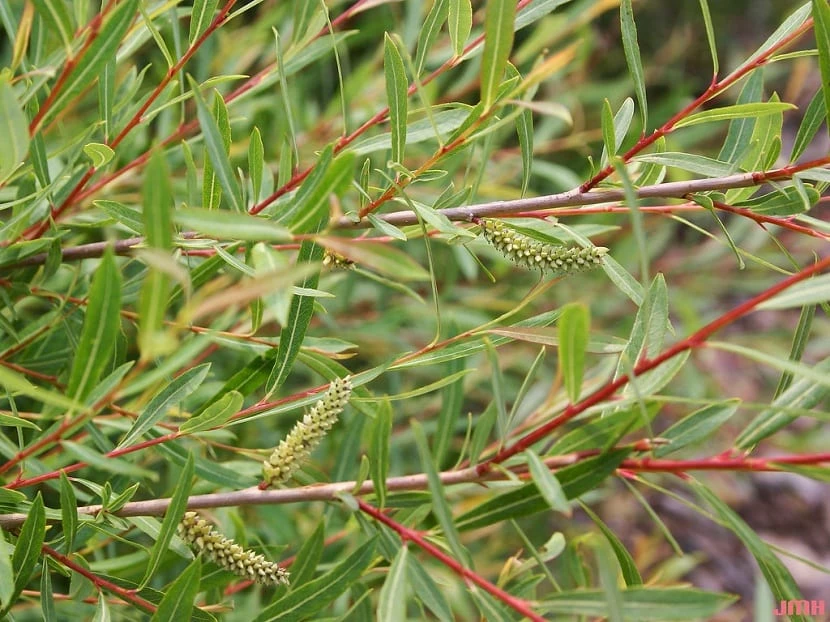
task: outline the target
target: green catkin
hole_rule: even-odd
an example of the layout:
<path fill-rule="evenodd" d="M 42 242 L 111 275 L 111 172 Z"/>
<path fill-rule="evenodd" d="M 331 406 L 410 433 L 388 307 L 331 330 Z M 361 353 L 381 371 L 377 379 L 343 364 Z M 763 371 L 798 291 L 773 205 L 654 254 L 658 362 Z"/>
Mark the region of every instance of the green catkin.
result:
<path fill-rule="evenodd" d="M 219 566 L 239 576 L 263 585 L 289 584 L 289 572 L 276 563 L 268 561 L 261 555 L 245 549 L 231 539 L 226 538 L 195 512 L 186 512 L 178 526 L 178 535 L 194 549 Z"/>
<path fill-rule="evenodd" d="M 351 379 L 347 376 L 333 380 L 328 390 L 293 428 L 286 438 L 281 441 L 268 460 L 263 463 L 263 481 L 266 486 L 276 486 L 288 481 L 336 422 L 348 401 L 352 390 Z"/>
<path fill-rule="evenodd" d="M 602 258 L 609 250 L 604 247 L 591 247 L 587 248 L 559 246 L 533 239 L 510 228 L 500 220 L 485 218 L 480 220 L 481 231 L 484 238 L 495 248 L 513 262 L 528 269 L 538 269 L 542 271 L 566 274 L 592 269 L 601 265 Z"/>

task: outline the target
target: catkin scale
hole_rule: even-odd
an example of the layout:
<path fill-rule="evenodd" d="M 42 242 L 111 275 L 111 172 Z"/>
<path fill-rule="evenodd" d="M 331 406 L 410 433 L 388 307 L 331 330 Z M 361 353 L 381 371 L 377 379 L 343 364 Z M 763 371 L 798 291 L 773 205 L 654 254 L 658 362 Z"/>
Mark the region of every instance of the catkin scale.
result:
<path fill-rule="evenodd" d="M 241 577 L 249 579 L 264 585 L 289 584 L 289 572 L 276 563 L 268 561 L 261 555 L 245 549 L 213 528 L 207 521 L 199 517 L 196 512 L 186 512 L 178 526 L 178 535 L 193 548 L 221 567 Z"/>
<path fill-rule="evenodd" d="M 335 379 L 326 392 L 294 427 L 288 435 L 279 444 L 267 461 L 263 462 L 263 482 L 265 486 L 276 486 L 289 480 L 314 448 L 318 445 L 334 424 L 348 401 L 352 390 L 349 376 Z"/>
<path fill-rule="evenodd" d="M 482 235 L 489 243 L 507 258 L 524 268 L 566 274 L 592 269 L 599 266 L 608 249 L 604 247 L 591 247 L 587 248 L 559 246 L 536 240 L 507 227 L 502 221 L 486 218 L 480 220 Z"/>

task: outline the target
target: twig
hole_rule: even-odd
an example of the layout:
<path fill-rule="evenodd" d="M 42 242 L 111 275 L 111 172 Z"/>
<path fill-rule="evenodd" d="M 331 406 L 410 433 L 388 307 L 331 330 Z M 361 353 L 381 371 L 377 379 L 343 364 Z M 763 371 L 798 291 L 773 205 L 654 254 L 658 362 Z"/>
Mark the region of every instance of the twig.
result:
<path fill-rule="evenodd" d="M 582 192 L 578 189 L 556 194 L 513 200 L 488 202 L 437 211 L 452 221 L 468 222 L 475 218 L 503 215 L 520 214 L 528 216 L 539 210 L 595 205 L 622 201 L 625 197 L 622 189 Z M 754 186 L 770 181 L 778 181 L 792 178 L 796 173 L 830 164 L 830 156 L 819 159 L 767 171 L 750 172 L 723 177 L 664 183 L 644 186 L 636 190 L 637 198 L 685 198 L 695 193 Z M 61 250 L 63 261 L 77 260 L 102 256 L 107 247 L 112 247 L 116 255 L 129 255 L 134 248 L 144 243 L 144 237 L 133 237 L 112 242 L 98 242 L 66 248 Z M 715 207 L 762 222 L 767 222 L 825 239 L 824 235 L 781 219 L 761 215 L 745 209 L 731 206 L 720 202 L 715 202 Z M 382 220 L 397 227 L 418 224 L 417 213 L 410 211 L 401 211 L 377 216 Z M 356 223 L 345 216 L 332 222 L 332 229 L 350 229 L 369 228 L 373 225 L 365 218 Z M 12 264 L 8 268 L 42 265 L 47 261 L 47 253 L 39 253 Z M 179 235 L 186 239 L 198 239 L 200 235 L 194 232 L 184 232 Z M 684 208 L 684 206 L 661 206 L 659 212 Z M 566 215 L 577 215 L 579 211 L 573 211 Z M 643 211 L 649 211 L 649 207 L 642 207 Z M 581 213 L 593 213 L 589 209 Z M 608 208 L 599 211 L 613 211 Z"/>
<path fill-rule="evenodd" d="M 290 489 L 260 490 L 257 486 L 235 491 L 190 496 L 186 509 L 193 510 L 210 508 L 261 505 L 275 505 L 316 501 L 333 501 L 344 491 L 357 496 L 374 493 L 374 482 L 364 480 L 359 486 L 355 480 L 325 484 L 318 484 Z M 720 455 L 700 459 L 682 460 L 635 458 L 623 460 L 618 468 L 622 470 L 656 472 L 679 472 L 700 470 L 749 471 L 757 472 L 780 471 L 779 465 L 805 465 L 830 463 L 830 453 L 773 456 L 761 458 L 747 456 L 727 457 Z M 519 464 L 502 470 L 490 470 L 482 474 L 477 467 L 445 471 L 438 474 L 441 483 L 446 486 L 504 480 L 508 479 L 507 471 L 518 476 L 527 471 L 527 465 Z M 112 515 L 124 517 L 165 515 L 170 503 L 170 498 L 128 502 Z M 397 492 L 429 489 L 426 473 L 388 478 L 386 482 L 387 490 Z M 598 454 L 600 450 L 588 450 L 571 454 L 545 458 L 544 463 L 550 469 L 562 468 Z M 8 529 L 20 526 L 28 515 L 21 513 L 0 514 L 0 527 Z M 104 510 L 102 504 L 77 507 L 80 516 L 95 516 Z"/>
<path fill-rule="evenodd" d="M 361 511 L 367 514 L 377 521 L 385 525 L 397 533 L 405 547 L 407 541 L 411 541 L 431 556 L 436 559 L 466 580 L 477 585 L 497 599 L 524 616 L 536 622 L 544 622 L 545 618 L 535 613 L 528 602 L 511 595 L 485 579 L 477 573 L 466 568 L 457 560 L 426 540 L 421 532 L 410 528 L 392 519 L 378 509 L 359 498 L 357 501 Z"/>

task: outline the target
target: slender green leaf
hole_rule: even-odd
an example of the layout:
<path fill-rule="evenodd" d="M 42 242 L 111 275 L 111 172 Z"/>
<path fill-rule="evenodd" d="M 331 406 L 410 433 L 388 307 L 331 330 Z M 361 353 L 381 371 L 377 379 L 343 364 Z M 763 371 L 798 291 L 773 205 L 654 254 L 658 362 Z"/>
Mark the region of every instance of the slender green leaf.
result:
<path fill-rule="evenodd" d="M 830 375 L 830 358 L 826 358 L 815 365 L 814 370 L 817 375 L 801 378 L 792 383 L 783 393 L 775 398 L 768 408 L 759 413 L 742 432 L 735 442 L 735 447 L 739 449 L 749 449 L 799 417 L 790 411 L 803 411 L 816 407 L 830 392 L 830 385 L 822 380 Z"/>
<path fill-rule="evenodd" d="M 120 327 L 121 276 L 110 248 L 101 260 L 92 280 L 81 337 L 76 349 L 66 395 L 81 401 L 86 398 L 97 383 L 105 369 L 110 365 Z"/>
<path fill-rule="evenodd" d="M 0 144 L 4 146 L 0 151 L 0 182 L 6 179 L 24 160 L 29 150 L 30 139 L 28 129 L 28 121 L 11 85 L 12 73 L 5 68 L 0 74 Z"/>
<path fill-rule="evenodd" d="M 251 134 L 248 153 L 249 176 L 252 186 L 252 195 L 251 200 L 255 205 L 260 199 L 260 195 L 263 177 L 264 153 L 264 146 L 262 140 L 261 134 L 258 127 L 254 127 Z"/>
<path fill-rule="evenodd" d="M 388 620 L 404 620 L 405 618 L 409 580 L 407 576 L 408 562 L 408 550 L 405 543 L 399 551 L 390 567 L 380 591 L 377 612 L 377 619 L 381 621 Z"/>
<path fill-rule="evenodd" d="M 200 91 L 199 86 L 193 79 L 189 78 L 191 90 L 196 103 L 198 120 L 203 135 L 208 156 L 222 190 L 228 198 L 232 209 L 238 212 L 243 211 L 244 207 L 242 197 L 241 189 L 235 176 L 228 156 L 229 134 L 229 126 L 226 118 L 227 112 L 219 94 L 215 91 L 214 100 L 214 109 L 212 113 Z"/>
<path fill-rule="evenodd" d="M 301 186 L 296 196 L 294 203 L 287 214 L 280 217 L 279 221 L 295 233 L 306 233 L 315 232 L 320 221 L 328 218 L 330 195 L 334 194 L 338 196 L 350 185 L 355 155 L 351 152 L 344 153 L 332 160 L 326 161 L 326 152 L 331 159 L 331 145 L 329 145 L 312 173 Z"/>
<path fill-rule="evenodd" d="M 481 101 L 485 109 L 490 108 L 493 104 L 504 74 L 513 43 L 516 0 L 487 0 L 486 7 L 484 48 L 480 75 L 481 89 Z"/>
<path fill-rule="evenodd" d="M 470 33 L 472 26 L 472 17 L 473 13 L 470 0 L 449 0 L 448 15 L 448 30 L 454 54 L 456 57 L 461 56 Z"/>
<path fill-rule="evenodd" d="M 408 236 L 400 229 L 388 223 L 374 214 L 369 213 L 367 216 L 370 223 L 380 232 L 395 239 L 406 241 Z"/>
<path fill-rule="evenodd" d="M 191 15 L 189 28 L 188 41 L 192 44 L 209 26 L 212 20 L 218 4 L 218 0 L 194 0 Z"/>
<path fill-rule="evenodd" d="M 11 559 L 11 554 L 5 538 L 5 534 L 4 530 L 0 529 L 0 612 L 5 611 L 13 602 L 12 598 L 16 598 L 15 591 L 15 582 Z"/>
<path fill-rule="evenodd" d="M 416 77 L 420 75 L 425 65 L 428 54 L 437 37 L 444 22 L 447 20 L 449 0 L 434 0 L 434 1 L 419 33 L 415 63 Z"/>
<path fill-rule="evenodd" d="M 532 172 L 533 160 L 533 115 L 530 109 L 523 109 L 516 117 L 516 126 L 522 159 L 522 172 L 521 195 L 523 198 L 526 194 Z"/>
<path fill-rule="evenodd" d="M 683 447 L 699 442 L 712 434 L 734 414 L 740 404 L 740 400 L 734 399 L 709 405 L 697 410 L 668 428 L 659 436 L 669 441 L 668 445 L 657 447 L 654 451 L 654 456 L 658 458 L 670 454 Z"/>
<path fill-rule="evenodd" d="M 806 212 L 820 200 L 820 193 L 811 186 L 804 185 L 799 179 L 794 179 L 792 186 L 785 187 L 749 200 L 735 202 L 735 206 L 745 207 L 755 212 L 772 216 L 789 216 Z M 798 183 L 803 184 L 798 187 Z"/>
<path fill-rule="evenodd" d="M 408 82 L 402 57 L 394 39 L 387 33 L 384 40 L 384 68 L 387 99 L 392 140 L 391 161 L 398 163 L 403 163 L 405 149 L 407 128 L 408 90 Z"/>
<path fill-rule="evenodd" d="M 172 218 L 173 202 L 172 190 L 164 157 L 159 151 L 155 151 L 146 170 L 143 191 L 143 214 L 146 244 L 151 248 L 170 250 L 173 246 Z M 139 342 L 142 355 L 145 359 L 154 356 L 156 352 L 166 350 L 159 342 L 159 333 L 165 314 L 170 279 L 168 275 L 151 266 L 142 286 L 139 303 Z"/>
<path fill-rule="evenodd" d="M 711 15 L 708 4 L 708 0 L 700 0 L 700 5 L 708 42 L 713 64 L 713 75 L 717 77 L 719 70 L 719 65 L 717 49 L 715 35 Z"/>
<path fill-rule="evenodd" d="M 371 443 L 369 449 L 369 456 L 371 467 L 371 475 L 374 486 L 374 490 L 378 500 L 378 504 L 381 509 L 385 506 L 386 494 L 386 480 L 389 471 L 390 453 L 390 443 L 393 413 L 389 400 L 383 400 L 378 407 L 371 431 Z"/>
<path fill-rule="evenodd" d="M 581 508 L 591 519 L 597 526 L 603 534 L 611 547 L 619 563 L 626 585 L 630 587 L 643 585 L 643 581 L 641 576 L 632 557 L 623 544 L 613 531 L 603 522 L 599 516 L 595 513 L 584 503 L 580 503 Z"/>
<path fill-rule="evenodd" d="M 60 502 L 62 521 L 62 525 L 65 543 L 65 551 L 68 555 L 73 552 L 74 544 L 74 539 L 78 522 L 76 497 L 72 485 L 64 471 L 60 472 Z"/>
<path fill-rule="evenodd" d="M 638 156 L 633 159 L 637 161 L 658 164 L 664 166 L 673 167 L 709 177 L 715 177 L 726 176 L 734 173 L 734 164 L 699 155 L 679 152 L 664 152 Z"/>
<path fill-rule="evenodd" d="M 436 584 L 430 575 L 425 569 L 416 556 L 409 556 L 407 574 L 415 594 L 441 622 L 450 622 L 454 619 L 452 611 L 442 590 Z"/>
<path fill-rule="evenodd" d="M 810 144 L 827 116 L 823 89 L 819 89 L 810 102 L 806 110 L 793 143 L 792 149 L 790 157 L 790 162 L 796 162 Z"/>
<path fill-rule="evenodd" d="M 153 547 L 146 565 L 145 574 L 141 583 L 143 588 L 152 579 L 168 550 L 170 543 L 185 512 L 193 482 L 194 470 L 194 456 L 189 452 L 183 468 L 180 474 L 170 503 L 162 521 L 158 537 Z"/>
<path fill-rule="evenodd" d="M 314 297 L 295 294 L 292 297 L 289 311 L 288 322 L 280 332 L 280 339 L 276 356 L 267 383 L 269 395 L 281 387 L 287 378 L 302 344 L 313 314 Z M 321 246 L 309 241 L 304 241 L 301 245 L 297 260 L 297 264 L 318 262 L 322 257 L 323 251 Z M 303 288 L 316 288 L 319 280 L 319 271 L 315 271 L 305 276 L 299 286 Z"/>
<path fill-rule="evenodd" d="M 823 274 L 798 283 L 782 292 L 758 305 L 757 309 L 783 309 L 801 307 L 806 305 L 823 303 L 830 300 L 830 274 Z"/>
<path fill-rule="evenodd" d="M 332 236 L 326 237 L 321 236 L 315 239 L 325 247 L 342 255 L 362 267 L 369 268 L 400 281 L 422 281 L 429 280 L 429 273 L 409 255 L 385 243 L 366 241 L 355 243 L 347 239 Z"/>
<path fill-rule="evenodd" d="M 460 531 L 480 528 L 512 518 L 518 518 L 549 509 L 547 502 L 541 495 L 535 483 L 531 482 L 515 489 L 492 498 L 457 518 L 455 526 Z M 629 453 L 629 449 L 617 449 L 602 455 L 589 458 L 556 471 L 556 476 L 567 499 L 574 499 L 595 488 L 616 469 L 619 464 Z"/>
<path fill-rule="evenodd" d="M 201 575 L 201 560 L 197 557 L 176 578 L 166 589 L 166 593 L 150 621 L 154 622 L 190 619 L 196 597 L 198 593 Z"/>
<path fill-rule="evenodd" d="M 182 434 L 198 432 L 209 429 L 219 427 L 241 409 L 244 399 L 243 394 L 232 390 L 224 395 L 216 402 L 207 407 L 202 413 L 197 416 L 193 417 L 180 426 L 179 431 Z"/>
<path fill-rule="evenodd" d="M 359 579 L 372 564 L 375 553 L 375 540 L 363 544 L 327 573 L 278 599 L 259 613 L 253 622 L 299 622 L 303 620 L 314 619 L 317 614 L 335 600 Z"/>
<path fill-rule="evenodd" d="M 531 476 L 540 493 L 551 509 L 564 514 L 570 516 L 571 512 L 570 506 L 561 485 L 556 477 L 535 452 L 529 449 L 525 453 L 528 460 L 528 465 Z"/>
<path fill-rule="evenodd" d="M 581 392 L 585 361 L 586 348 L 589 340 L 590 320 L 590 309 L 583 303 L 570 303 L 563 308 L 558 324 L 558 335 L 560 340 L 559 351 L 559 366 L 564 382 L 567 394 L 572 403 L 578 401 Z"/>
<path fill-rule="evenodd" d="M 805 350 L 810 340 L 810 335 L 815 314 L 816 305 L 806 305 L 801 310 L 798 323 L 792 341 L 789 360 L 798 362 L 801 361 Z M 778 398 L 790 385 L 793 379 L 792 373 L 784 372 L 781 376 L 774 395 L 774 399 Z"/>
<path fill-rule="evenodd" d="M 423 468 L 427 476 L 428 484 L 432 499 L 432 508 L 445 537 L 456 559 L 463 560 L 466 556 L 458 534 L 457 525 L 454 521 L 444 493 L 443 486 L 439 478 L 427 441 L 423 428 L 418 421 L 412 420 L 411 427 Z"/>
<path fill-rule="evenodd" d="M 634 89 L 640 106 L 641 122 L 643 130 L 647 127 L 648 111 L 644 73 L 641 59 L 636 27 L 631 0 L 623 0 L 620 4 L 620 15 L 623 47 L 630 76 L 634 84 Z"/>
<path fill-rule="evenodd" d="M 802 596 L 798 587 L 789 571 L 757 534 L 742 518 L 711 491 L 700 483 L 694 480 L 687 480 L 690 486 L 699 497 L 711 506 L 724 525 L 736 535 L 753 556 L 758 564 L 777 602 L 802 600 Z M 794 621 L 806 622 L 807 617 L 799 615 L 793 615 L 789 618 Z"/>
<path fill-rule="evenodd" d="M 9 601 L 10 605 L 14 603 L 28 583 L 41 556 L 41 548 L 44 542 L 46 527 L 46 516 L 42 496 L 39 491 L 29 508 L 26 519 L 20 530 L 11 560 L 14 579 L 14 591 Z"/>
<path fill-rule="evenodd" d="M 208 363 L 197 366 L 187 370 L 166 385 L 155 395 L 136 419 L 129 431 L 118 445 L 119 448 L 128 446 L 141 438 L 166 415 L 170 407 L 180 402 L 195 391 L 202 384 L 212 366 Z"/>
<path fill-rule="evenodd" d="M 718 156 L 717 160 L 737 165 L 742 161 L 750 148 L 756 121 L 754 117 L 732 119 L 729 124 L 726 138 Z M 746 104 L 760 102 L 763 96 L 764 74 L 762 70 L 756 70 L 750 74 L 737 99 L 736 104 Z"/>
<path fill-rule="evenodd" d="M 325 523 L 321 521 L 310 537 L 306 539 L 296 556 L 290 568 L 291 572 L 291 589 L 295 589 L 311 580 L 322 555 L 324 547 L 325 535 Z"/>
<path fill-rule="evenodd" d="M 715 615 L 733 603 L 738 597 L 729 594 L 706 592 L 685 587 L 677 588 L 656 588 L 636 586 L 621 591 L 622 605 L 622 614 L 624 619 L 640 622 L 661 622 L 715 619 Z M 547 597 L 538 604 L 538 611 L 553 616 L 584 616 L 590 618 L 606 618 L 609 614 L 605 591 L 590 589 L 582 589 L 573 591 L 564 591 Z"/>
<path fill-rule="evenodd" d="M 741 118 L 756 118 L 776 114 L 796 108 L 792 103 L 770 101 L 742 104 L 737 104 L 708 110 L 690 115 L 675 124 L 675 129 L 706 123 Z"/>
<path fill-rule="evenodd" d="M 29 382 L 23 375 L 16 371 L 0 365 L 0 385 L 10 392 L 23 394 L 31 398 L 44 404 L 75 411 L 81 410 L 85 410 L 82 404 L 56 391 L 52 391 L 35 385 Z"/>
<path fill-rule="evenodd" d="M 819 65 L 822 78 L 822 89 L 825 108 L 825 117 L 830 119 L 830 82 L 830 6 L 826 1 L 818 0 L 812 0 L 812 14 L 814 22 L 814 32 L 819 58 Z"/>
<path fill-rule="evenodd" d="M 273 222 L 263 218 L 245 213 L 237 213 L 224 210 L 212 210 L 188 207 L 183 207 L 176 210 L 174 217 L 176 222 L 188 229 L 219 239 L 230 239 L 254 241 L 286 242 L 291 240 L 292 236 L 288 230 Z"/>

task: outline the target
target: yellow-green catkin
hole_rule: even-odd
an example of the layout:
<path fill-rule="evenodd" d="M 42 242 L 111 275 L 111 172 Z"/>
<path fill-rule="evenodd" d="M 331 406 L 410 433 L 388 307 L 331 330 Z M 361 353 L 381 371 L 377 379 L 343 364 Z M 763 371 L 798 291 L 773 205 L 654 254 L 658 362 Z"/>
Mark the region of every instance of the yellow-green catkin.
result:
<path fill-rule="evenodd" d="M 587 248 L 559 246 L 536 240 L 510 228 L 500 220 L 485 218 L 480 220 L 482 235 L 491 245 L 513 262 L 528 269 L 538 269 L 544 272 L 568 274 L 601 266 L 602 258 L 609 250 L 604 247 L 591 247 Z"/>
<path fill-rule="evenodd" d="M 327 391 L 293 428 L 286 438 L 281 441 L 268 460 L 263 463 L 263 481 L 266 486 L 276 486 L 288 481 L 336 422 L 339 414 L 343 411 L 353 389 L 349 376 L 333 380 Z"/>
<path fill-rule="evenodd" d="M 261 555 L 245 549 L 213 528 L 207 521 L 199 517 L 196 512 L 186 512 L 178 526 L 178 533 L 191 547 L 219 566 L 241 577 L 249 579 L 263 585 L 289 584 L 289 572 L 276 563 L 268 561 Z"/>

